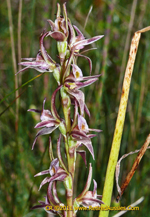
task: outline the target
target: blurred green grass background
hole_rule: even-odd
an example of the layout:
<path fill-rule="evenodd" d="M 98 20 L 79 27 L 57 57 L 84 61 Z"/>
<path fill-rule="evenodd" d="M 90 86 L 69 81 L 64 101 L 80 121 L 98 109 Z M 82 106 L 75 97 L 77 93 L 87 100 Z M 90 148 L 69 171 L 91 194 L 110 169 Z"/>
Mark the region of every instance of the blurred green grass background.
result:
<path fill-rule="evenodd" d="M 31 146 L 37 131 L 33 128 L 40 118 L 35 115 L 27 112 L 27 109 L 35 107 L 41 109 L 44 97 L 47 97 L 46 108 L 50 109 L 50 98 L 56 86 L 52 75 L 47 73 L 34 80 L 24 87 L 20 88 L 18 94 L 22 94 L 17 102 L 19 103 L 19 118 L 16 122 L 16 111 L 15 92 L 7 97 L 6 96 L 15 89 L 15 80 L 13 63 L 12 58 L 12 50 L 9 27 L 8 6 L 8 0 L 0 2 L 0 99 L 7 98 L 0 104 L 0 216 L 5 217 L 9 216 L 40 217 L 48 216 L 44 210 L 37 210 L 31 211 L 30 208 L 41 200 L 46 193 L 46 185 L 38 192 L 38 188 L 43 177 L 34 177 L 35 173 L 49 168 L 48 145 L 48 136 L 43 136 L 39 138 L 33 151 L 31 151 Z M 77 0 L 68 0 L 67 4 L 68 16 L 71 20 L 73 24 L 77 25 L 87 38 L 92 36 L 104 34 L 104 38 L 97 42 L 94 46 L 97 50 L 89 51 L 87 55 L 92 59 L 93 65 L 92 75 L 102 73 L 102 75 L 96 83 L 84 89 L 86 99 L 86 103 L 91 113 L 91 119 L 88 119 L 88 123 L 91 128 L 98 128 L 103 130 L 97 137 L 93 139 L 93 144 L 95 155 L 95 161 L 93 161 L 87 150 L 87 162 L 92 162 L 93 170 L 93 178 L 98 182 L 98 193 L 102 194 L 107 164 L 113 136 L 119 103 L 123 78 L 128 56 L 131 39 L 135 31 L 150 25 L 150 1 L 146 0 L 139 1 L 135 0 L 131 1 L 112 0 L 114 1 L 90 0 L 85 1 Z M 129 99 L 123 135 L 120 153 L 120 157 L 124 154 L 140 148 L 143 144 L 150 130 L 150 31 L 142 35 L 139 46 L 132 79 Z M 21 57 L 35 57 L 39 49 L 39 37 L 43 30 L 51 30 L 46 19 L 55 19 L 57 0 L 25 0 L 21 1 L 17 0 L 11 0 L 11 5 L 9 8 L 12 14 L 14 44 L 16 61 L 17 64 Z M 146 199 L 139 205 L 140 210 L 126 213 L 124 216 L 150 216 L 150 211 L 149 207 L 150 199 L 150 156 L 149 150 L 147 150 L 136 172 L 124 194 L 120 202 L 120 206 L 127 206 L 143 196 Z M 82 190 L 86 179 L 88 170 L 79 156 L 77 159 L 75 195 L 79 194 Z M 120 183 L 122 183 L 131 167 L 137 154 L 127 157 L 123 162 L 121 166 Z M 23 84 L 39 74 L 34 70 L 28 70 L 17 77 L 19 87 Z M 45 45 L 51 56 L 57 60 L 56 42 L 49 38 L 45 40 Z M 89 75 L 89 70 L 87 60 L 78 57 L 78 64 L 83 71 L 84 75 Z M 21 42 L 18 43 L 18 27 L 19 7 L 22 2 L 22 13 L 19 20 L 21 24 Z M 80 212 L 76 216 L 98 216 L 98 212 Z M 56 150 L 56 141 L 60 131 L 55 131 L 52 136 L 54 150 Z M 65 193 L 62 185 L 59 185 L 59 195 L 65 201 Z M 85 21 L 88 13 L 91 6 L 93 6 L 86 27 L 84 28 Z M 113 200 L 115 201 L 117 194 L 116 186 L 114 184 Z M 109 216 L 113 216 L 116 212 L 112 211 Z M 62 5 L 65 1 L 57 1 Z M 19 70 L 18 63 L 17 70 Z"/>

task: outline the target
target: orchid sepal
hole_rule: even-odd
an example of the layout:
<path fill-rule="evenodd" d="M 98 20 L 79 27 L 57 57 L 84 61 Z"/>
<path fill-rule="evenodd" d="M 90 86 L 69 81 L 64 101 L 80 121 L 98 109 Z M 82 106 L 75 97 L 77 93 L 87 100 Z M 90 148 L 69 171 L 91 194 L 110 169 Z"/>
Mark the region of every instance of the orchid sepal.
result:
<path fill-rule="evenodd" d="M 89 168 L 89 172 L 88 176 L 87 181 L 83 190 L 81 194 L 79 195 L 78 196 L 76 199 L 77 202 L 81 201 L 84 196 L 88 190 L 89 190 L 92 178 L 92 167 L 90 162 Z"/>
<path fill-rule="evenodd" d="M 45 61 L 45 59 L 42 54 L 40 50 L 37 54 L 36 58 L 24 58 L 24 60 L 29 60 L 25 62 L 21 62 L 18 64 L 26 67 L 22 69 L 16 73 L 16 75 L 19 74 L 19 73 L 24 71 L 29 68 L 32 68 L 36 70 L 41 73 L 49 72 L 53 72 L 56 67 L 56 64 L 55 63 L 51 58 L 46 52 L 45 50 L 44 55 L 48 57 L 46 59 L 50 59 L 51 61 L 52 62 L 48 61 Z"/>

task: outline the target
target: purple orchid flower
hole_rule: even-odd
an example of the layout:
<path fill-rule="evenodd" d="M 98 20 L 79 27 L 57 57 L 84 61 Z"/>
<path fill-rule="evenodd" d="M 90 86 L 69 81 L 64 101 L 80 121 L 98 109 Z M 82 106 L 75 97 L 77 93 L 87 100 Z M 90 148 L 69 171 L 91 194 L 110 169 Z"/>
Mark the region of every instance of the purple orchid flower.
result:
<path fill-rule="evenodd" d="M 94 152 L 92 144 L 90 137 L 83 132 L 81 132 L 77 129 L 74 129 L 71 133 L 72 138 L 77 141 L 77 143 L 76 148 L 80 147 L 82 143 L 87 148 L 91 154 L 93 158 L 94 159 L 95 159 L 94 156 Z"/>
<path fill-rule="evenodd" d="M 47 170 L 40 172 L 34 176 L 34 177 L 42 175 L 49 174 L 52 176 L 50 177 L 46 177 L 41 183 L 39 189 L 39 191 L 44 184 L 56 181 L 64 181 L 64 180 L 68 175 L 66 171 L 60 167 L 59 166 L 59 162 L 58 158 L 56 158 L 51 162 L 50 166 L 51 167 Z"/>
<path fill-rule="evenodd" d="M 68 45 L 71 52 L 72 53 L 76 56 L 78 56 L 86 58 L 88 60 L 90 68 L 90 73 L 91 75 L 92 67 L 92 62 L 90 58 L 86 56 L 79 53 L 79 51 L 85 47 L 85 46 L 93 43 L 102 38 L 105 35 L 102 35 L 96 36 L 90 39 L 85 39 L 85 38 L 82 32 L 74 25 L 72 26 L 70 22 L 68 22 L 68 26 L 70 31 L 70 36 L 69 45 Z M 75 29 L 77 33 L 77 37 L 75 34 L 74 28 Z"/>
<path fill-rule="evenodd" d="M 102 130 L 97 129 L 93 129 L 89 128 L 87 123 L 84 117 L 78 114 L 78 127 L 80 131 L 87 133 L 90 131 L 101 132 Z"/>
<path fill-rule="evenodd" d="M 87 207 L 91 206 L 94 207 L 100 206 L 100 204 L 105 204 L 99 199 L 102 199 L 102 195 L 97 195 L 97 183 L 93 178 L 94 187 L 93 191 L 87 191 L 84 195 L 81 200 L 77 201 L 80 203 L 81 203 L 82 206 Z"/>
<path fill-rule="evenodd" d="M 67 16 L 66 3 L 63 4 L 63 13 L 64 17 L 60 15 L 60 6 L 58 2 L 57 5 L 57 19 L 55 20 L 55 24 L 53 21 L 49 20 L 48 21 L 51 27 L 51 31 L 47 34 L 49 35 L 57 41 L 66 41 L 68 37 L 69 32 L 68 31 L 68 20 Z"/>
<path fill-rule="evenodd" d="M 46 207 L 51 206 L 53 205 L 49 202 L 47 195 L 45 198 L 45 202 L 43 201 L 37 201 L 41 204 L 40 205 L 36 205 L 31 208 L 33 211 L 33 209 L 37 209 L 44 208 L 45 211 L 50 214 L 57 214 L 54 210 L 48 211 L 46 208 Z"/>
<path fill-rule="evenodd" d="M 59 206 L 60 208 L 60 206 L 64 207 L 65 205 L 62 203 L 60 201 L 57 194 L 56 185 L 56 181 L 52 182 L 50 182 L 48 186 L 47 193 L 47 194 L 45 198 L 45 202 L 43 201 L 39 201 L 40 205 L 33 206 L 32 209 L 44 208 L 45 211 L 49 214 L 58 214 L 59 216 L 66 217 L 66 211 L 55 210 L 54 206 Z"/>
<path fill-rule="evenodd" d="M 20 71 L 15 74 L 17 74 L 23 71 L 24 71 L 29 68 L 33 68 L 38 71 L 42 73 L 47 72 L 53 72 L 58 65 L 47 53 L 47 51 L 46 51 L 43 43 L 44 37 L 45 37 L 49 34 L 48 33 L 42 34 L 40 38 L 40 49 L 38 53 L 37 54 L 36 58 L 24 58 L 22 59 L 27 61 L 26 62 L 22 62 L 18 64 L 26 67 L 20 70 Z"/>
<path fill-rule="evenodd" d="M 94 188 L 93 191 L 89 191 L 90 186 L 92 178 L 92 170 L 91 163 L 89 167 L 89 172 L 86 184 L 81 194 L 76 198 L 75 197 L 74 203 L 75 205 L 75 201 L 78 205 L 81 205 L 85 207 L 94 206 L 92 207 L 99 206 L 101 204 L 105 204 L 100 200 L 103 197 L 101 195 L 97 195 L 97 184 L 95 180 L 93 180 L 94 184 Z M 99 199 L 97 198 L 101 198 Z"/>
<path fill-rule="evenodd" d="M 30 109 L 27 111 L 37 112 L 35 113 L 39 113 L 42 115 L 40 116 L 41 122 L 36 125 L 35 128 L 44 128 L 42 129 L 37 133 L 34 141 L 32 147 L 32 151 L 34 148 L 34 146 L 38 137 L 41 135 L 49 134 L 53 132 L 57 127 L 59 127 L 60 122 L 61 120 L 55 118 L 49 110 L 45 110 L 44 108 L 46 100 L 46 97 L 43 102 L 43 106 L 42 111 L 35 109 Z"/>
<path fill-rule="evenodd" d="M 51 162 L 50 167 L 49 169 L 41 172 L 35 175 L 35 177 L 38 176 L 48 174 L 50 174 L 51 177 L 46 177 L 42 182 L 39 189 L 40 190 L 43 185 L 49 182 L 50 183 L 52 183 L 56 181 L 65 181 L 65 179 L 69 174 L 66 168 L 61 155 L 60 149 L 61 133 L 60 135 L 57 142 L 57 154 L 58 158 L 53 158 L 53 154 L 51 152 L 51 159 L 54 159 Z M 55 192 L 53 192 L 57 201 L 59 201 L 56 194 L 56 190 L 54 187 L 53 191 Z M 52 143 L 51 145 L 51 140 L 50 138 L 50 143 L 49 147 L 51 150 Z M 61 167 L 58 165 L 61 164 Z"/>
<path fill-rule="evenodd" d="M 94 152 L 92 144 L 91 139 L 92 138 L 96 135 L 94 134 L 88 134 L 88 135 L 86 134 L 90 131 L 101 132 L 101 130 L 97 129 L 90 129 L 88 126 L 86 121 L 83 116 L 82 116 L 78 114 L 78 125 L 72 130 L 71 134 L 72 138 L 76 140 L 77 142 L 77 148 L 81 146 L 82 144 L 85 145 L 90 152 L 94 160 Z M 82 158 L 85 159 L 85 158 L 86 157 Z"/>
<path fill-rule="evenodd" d="M 77 65 L 73 64 L 72 67 L 72 73 L 65 79 L 65 83 L 64 84 L 66 88 L 66 90 L 70 95 L 76 99 L 79 105 L 82 116 L 84 114 L 84 110 L 86 107 L 85 104 L 85 98 L 83 92 L 78 89 L 88 86 L 98 80 L 98 77 L 101 75 L 89 76 L 85 76 L 84 78 L 81 70 Z M 88 110 L 86 109 L 87 111 L 88 113 Z M 85 82 L 80 82 L 83 81 Z"/>
<path fill-rule="evenodd" d="M 68 24 L 70 32 L 70 39 L 69 44 L 70 50 L 74 50 L 73 51 L 77 52 L 81 49 L 82 49 L 87 45 L 91 44 L 95 42 L 105 36 L 103 35 L 96 36 L 94 37 L 89 39 L 85 39 L 85 38 L 82 32 L 74 25 L 72 26 L 71 23 L 68 22 Z M 77 36 L 75 36 L 75 34 L 74 30 L 75 29 L 77 33 Z M 73 30 L 73 28 L 74 26 L 74 28 Z"/>

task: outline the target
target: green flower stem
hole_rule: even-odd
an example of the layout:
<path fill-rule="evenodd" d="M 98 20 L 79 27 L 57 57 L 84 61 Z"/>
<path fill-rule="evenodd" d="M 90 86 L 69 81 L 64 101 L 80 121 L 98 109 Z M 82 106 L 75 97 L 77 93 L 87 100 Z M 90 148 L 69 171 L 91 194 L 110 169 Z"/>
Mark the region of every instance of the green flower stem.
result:
<path fill-rule="evenodd" d="M 69 109 L 65 107 L 64 106 L 63 110 L 65 118 L 66 124 L 66 131 L 69 132 L 70 132 L 71 126 L 70 113 L 70 107 Z"/>
<path fill-rule="evenodd" d="M 66 151 L 67 154 L 68 168 L 69 173 L 71 174 L 72 180 L 74 179 L 75 165 L 76 156 L 74 148 L 69 147 L 68 144 L 69 143 L 65 143 Z M 72 188 L 73 190 L 73 185 Z"/>
<path fill-rule="evenodd" d="M 57 42 L 57 46 L 59 54 L 61 65 L 63 65 L 65 59 L 67 48 L 67 41 L 63 41 L 65 42 Z"/>
<path fill-rule="evenodd" d="M 68 135 L 65 139 L 65 145 L 67 157 L 68 165 L 68 170 L 70 174 L 71 174 L 70 179 L 67 183 L 66 185 L 67 201 L 67 206 L 72 207 L 73 207 L 73 187 L 74 179 L 75 163 L 75 153 L 74 155 L 71 151 L 72 149 L 73 148 L 69 146 L 70 142 L 68 142 Z M 73 217 L 73 211 L 69 210 L 67 210 L 67 217 Z"/>
<path fill-rule="evenodd" d="M 70 111 L 71 101 L 69 96 L 66 92 L 63 86 L 61 89 L 61 92 L 62 104 L 65 121 L 67 134 L 68 133 L 69 133 L 71 129 L 71 124 Z"/>
<path fill-rule="evenodd" d="M 73 203 L 73 181 L 71 176 L 72 175 L 68 176 L 64 183 L 66 190 L 67 201 L 67 205 L 68 207 L 72 207 Z M 67 217 L 73 217 L 73 212 L 70 208 L 68 211 L 67 209 Z"/>
<path fill-rule="evenodd" d="M 74 143 L 70 138 L 69 134 L 71 130 L 71 126 L 70 109 L 71 103 L 70 96 L 69 96 L 64 88 L 65 87 L 62 87 L 60 93 L 61 91 L 62 104 L 65 121 L 66 129 L 66 135 L 64 136 L 65 140 L 65 146 L 67 158 L 68 166 L 68 170 L 70 175 L 69 178 L 71 179 L 65 181 L 66 192 L 67 198 L 67 205 L 68 207 L 72 207 L 73 205 L 73 188 L 74 178 L 75 162 L 75 158 L 74 147 Z M 67 210 L 67 217 L 72 217 L 73 215 L 73 211 L 71 210 Z"/>
<path fill-rule="evenodd" d="M 101 206 L 110 206 L 112 194 L 113 187 L 114 181 L 114 177 L 115 169 L 118 158 L 123 129 L 125 118 L 126 109 L 127 105 L 129 92 L 132 74 L 135 60 L 138 46 L 141 34 L 142 33 L 136 32 L 132 40 L 131 46 L 130 49 L 129 58 L 125 74 L 125 76 L 123 84 L 121 99 L 119 109 L 114 135 L 111 150 L 108 164 L 107 169 L 104 187 L 102 200 L 105 204 Z M 100 211 L 99 217 L 106 217 L 109 215 L 109 211 Z"/>

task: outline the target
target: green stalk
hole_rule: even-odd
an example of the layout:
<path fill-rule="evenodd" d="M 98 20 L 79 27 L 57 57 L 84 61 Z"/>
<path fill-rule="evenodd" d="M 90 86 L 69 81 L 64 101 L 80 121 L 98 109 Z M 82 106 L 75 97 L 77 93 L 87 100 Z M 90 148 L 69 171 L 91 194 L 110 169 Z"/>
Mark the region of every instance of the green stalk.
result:
<path fill-rule="evenodd" d="M 66 128 L 65 142 L 66 156 L 67 154 L 68 170 L 70 175 L 65 182 L 66 193 L 67 199 L 67 206 L 69 207 L 69 210 L 67 210 L 67 217 L 73 217 L 73 212 L 70 208 L 73 207 L 73 186 L 74 180 L 75 162 L 75 153 L 74 146 L 75 146 L 74 142 L 69 135 L 71 130 L 71 123 L 70 112 L 71 102 L 70 97 L 67 93 L 64 87 L 62 87 L 60 93 L 61 91 L 61 97 L 63 110 L 65 122 Z M 67 69 L 68 71 L 68 66 Z"/>
<path fill-rule="evenodd" d="M 140 31 L 139 31 L 135 33 L 131 43 L 130 52 L 124 79 L 120 104 L 119 109 L 114 135 L 111 150 L 108 164 L 107 169 L 104 187 L 102 200 L 105 204 L 101 206 L 110 206 L 111 202 L 112 193 L 114 181 L 114 177 L 115 169 L 118 158 L 123 129 L 125 118 L 126 109 L 127 105 L 129 92 L 132 74 L 137 51 L 141 33 Z M 109 215 L 109 211 L 100 211 L 99 217 L 106 217 Z"/>
<path fill-rule="evenodd" d="M 65 140 L 65 145 L 67 157 L 68 166 L 68 170 L 70 174 L 70 176 L 68 180 L 66 182 L 66 188 L 67 202 L 67 206 L 71 208 L 72 206 L 73 208 L 73 187 L 74 179 L 75 163 L 75 152 L 74 154 L 73 146 L 74 142 L 70 139 L 69 135 L 67 133 Z M 65 121 L 66 123 L 67 132 L 70 131 L 71 124 L 70 119 L 70 108 L 69 109 L 67 113 L 67 108 L 62 109 L 64 110 Z M 73 211 L 69 209 L 68 211 L 67 209 L 67 217 L 73 217 Z M 69 114 L 69 115 L 65 115 L 68 114 Z M 73 153 L 72 151 L 73 149 Z"/>

